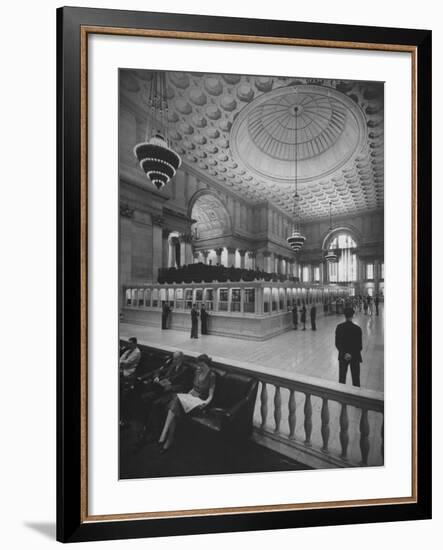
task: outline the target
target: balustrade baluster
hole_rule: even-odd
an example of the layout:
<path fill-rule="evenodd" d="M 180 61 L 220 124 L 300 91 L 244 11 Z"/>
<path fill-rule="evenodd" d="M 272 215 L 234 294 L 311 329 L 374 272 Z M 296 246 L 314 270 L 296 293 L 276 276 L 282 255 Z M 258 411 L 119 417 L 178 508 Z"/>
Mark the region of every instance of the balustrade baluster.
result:
<path fill-rule="evenodd" d="M 289 432 L 289 439 L 295 439 L 296 417 L 296 407 L 295 394 L 294 390 L 290 390 L 288 405 L 289 415 L 288 414 Z"/>
<path fill-rule="evenodd" d="M 312 412 L 311 395 L 308 393 L 305 394 L 304 417 L 305 440 L 304 444 L 307 446 L 311 446 L 312 421 Z"/>
<path fill-rule="evenodd" d="M 340 424 L 340 440 L 342 452 L 341 453 L 341 459 L 347 459 L 347 452 L 349 441 L 349 432 L 348 434 L 349 422 L 347 408 L 347 404 L 341 403 Z"/>
<path fill-rule="evenodd" d="M 368 412 L 366 409 L 362 409 L 360 423 L 360 446 L 362 459 L 361 462 L 362 465 L 367 465 L 368 456 L 370 447 L 369 440 L 369 433 L 370 431 L 368 419 Z"/>
<path fill-rule="evenodd" d="M 268 401 L 267 384 L 264 382 L 262 382 L 261 397 L 261 416 L 262 420 L 261 425 L 261 429 L 265 429 L 267 419 L 268 411 Z"/>
<path fill-rule="evenodd" d="M 280 429 L 281 417 L 281 391 L 279 386 L 275 386 L 274 405 L 274 407 L 275 433 L 279 433 Z"/>
<path fill-rule="evenodd" d="M 322 401 L 321 418 L 322 423 L 321 427 L 321 431 L 323 443 L 322 451 L 328 453 L 328 445 L 330 432 L 329 425 L 330 416 L 329 412 L 328 399 L 324 397 Z"/>

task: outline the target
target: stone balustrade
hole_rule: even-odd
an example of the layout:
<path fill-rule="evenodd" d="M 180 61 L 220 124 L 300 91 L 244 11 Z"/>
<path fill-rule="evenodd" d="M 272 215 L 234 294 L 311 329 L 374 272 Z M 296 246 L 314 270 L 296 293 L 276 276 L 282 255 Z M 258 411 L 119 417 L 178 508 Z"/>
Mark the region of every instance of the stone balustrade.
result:
<path fill-rule="evenodd" d="M 384 462 L 384 393 L 289 372 L 232 360 L 227 361 L 221 358 L 212 357 L 214 366 L 224 370 L 246 372 L 260 381 L 254 415 L 254 427 L 253 438 L 260 444 L 283 454 L 313 468 L 326 468 L 368 466 L 381 466 Z M 162 344 L 143 342 L 146 345 L 172 353 L 176 348 Z M 186 356 L 193 358 L 200 353 L 186 351 Z"/>
<path fill-rule="evenodd" d="M 314 378 L 290 374 L 257 367 L 245 369 L 260 380 L 261 387 L 259 391 L 254 422 L 256 440 L 274 449 L 315 467 L 337 467 L 382 465 L 384 449 L 384 398 L 383 393 L 353 387 Z"/>

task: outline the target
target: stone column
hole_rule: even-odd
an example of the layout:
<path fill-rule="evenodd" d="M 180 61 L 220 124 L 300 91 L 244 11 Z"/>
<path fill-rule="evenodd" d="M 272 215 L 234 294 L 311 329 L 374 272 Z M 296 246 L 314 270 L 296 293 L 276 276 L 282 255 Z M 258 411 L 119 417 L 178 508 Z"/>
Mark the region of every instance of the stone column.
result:
<path fill-rule="evenodd" d="M 255 269 L 256 267 L 256 252 L 254 251 L 249 251 L 248 253 L 248 257 L 250 261 L 250 266 L 249 264 L 250 269 Z"/>
<path fill-rule="evenodd" d="M 134 215 L 134 210 L 122 204 L 120 208 L 120 281 L 122 286 L 131 282 L 132 278 L 132 249 L 133 245 L 132 238 L 132 219 Z M 121 305 L 124 307 L 126 303 L 125 291 L 121 290 Z M 148 277 L 151 278 L 152 273 L 148 273 Z"/>
<path fill-rule="evenodd" d="M 227 248 L 227 267 L 235 266 L 235 253 L 236 249 L 234 248 Z"/>
<path fill-rule="evenodd" d="M 192 241 L 192 237 L 190 232 L 186 232 L 183 237 L 184 243 L 184 249 L 185 253 L 184 256 L 182 260 L 183 265 L 187 265 L 192 263 L 193 261 Z"/>
<path fill-rule="evenodd" d="M 208 263 L 209 250 L 202 250 L 201 252 L 200 250 L 203 259 L 203 263 L 206 264 Z"/>
<path fill-rule="evenodd" d="M 174 267 L 175 265 L 175 255 L 174 248 L 172 244 L 171 238 L 168 238 L 167 246 L 168 248 L 168 267 Z"/>
<path fill-rule="evenodd" d="M 217 248 L 216 250 L 215 248 L 216 259 L 216 263 L 221 265 L 221 257 L 223 250 L 223 248 Z"/>
<path fill-rule="evenodd" d="M 198 263 L 199 261 L 200 255 L 199 251 L 194 251 L 193 254 L 193 263 Z"/>
<path fill-rule="evenodd" d="M 240 260 L 240 268 L 243 269 L 245 268 L 245 257 L 246 251 L 244 250 L 239 250 Z"/>
<path fill-rule="evenodd" d="M 279 271 L 279 263 L 280 265 L 279 257 L 277 254 L 273 254 L 272 257 L 271 271 L 277 273 L 278 275 Z"/>
<path fill-rule="evenodd" d="M 162 256 L 163 258 L 162 249 L 163 242 L 162 235 L 162 231 L 164 220 L 161 216 L 152 216 L 153 232 L 153 246 L 152 269 L 152 280 L 157 283 L 158 277 L 158 271 L 162 264 Z"/>
<path fill-rule="evenodd" d="M 276 256 L 275 254 L 271 252 L 269 263 L 269 271 L 272 272 L 276 272 Z"/>
<path fill-rule="evenodd" d="M 165 228 L 163 228 L 162 232 L 162 236 L 163 240 L 162 245 L 163 254 L 162 259 L 162 267 L 171 267 L 169 262 L 170 260 L 169 239 L 168 241 L 169 233 L 169 229 Z"/>
<path fill-rule="evenodd" d="M 185 235 L 181 235 L 179 236 L 180 250 L 180 266 L 182 266 L 186 265 L 186 240 Z"/>
<path fill-rule="evenodd" d="M 270 273 L 273 271 L 271 267 L 273 259 L 273 254 L 270 252 L 266 251 L 263 253 L 264 261 L 264 271 L 268 273 Z"/>

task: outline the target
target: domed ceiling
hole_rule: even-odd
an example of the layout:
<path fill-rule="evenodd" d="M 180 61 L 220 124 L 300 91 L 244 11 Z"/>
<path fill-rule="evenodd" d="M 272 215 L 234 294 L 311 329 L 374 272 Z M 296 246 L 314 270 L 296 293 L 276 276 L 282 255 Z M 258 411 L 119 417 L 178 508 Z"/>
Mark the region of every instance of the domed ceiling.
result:
<path fill-rule="evenodd" d="M 234 123 L 231 133 L 231 149 L 234 157 L 258 177 L 271 181 L 294 185 L 295 173 L 295 158 L 297 154 L 297 182 L 302 183 L 326 177 L 346 164 L 357 150 L 361 150 L 364 145 L 366 126 L 363 114 L 353 101 L 340 92 L 319 86 L 300 85 L 280 88 L 258 98 L 242 110 Z"/>
<path fill-rule="evenodd" d="M 329 201 L 333 202 L 333 215 L 350 214 L 383 207 L 384 173 L 384 142 L 383 83 L 292 78 L 169 72 L 167 76 L 169 104 L 169 129 L 172 145 L 182 157 L 184 166 L 188 165 L 208 178 L 252 202 L 267 200 L 288 214 L 292 214 L 295 165 L 295 143 L 297 143 L 299 194 L 302 217 L 306 221 L 326 217 L 329 212 Z M 121 91 L 147 112 L 150 71 L 127 71 L 121 73 Z"/>

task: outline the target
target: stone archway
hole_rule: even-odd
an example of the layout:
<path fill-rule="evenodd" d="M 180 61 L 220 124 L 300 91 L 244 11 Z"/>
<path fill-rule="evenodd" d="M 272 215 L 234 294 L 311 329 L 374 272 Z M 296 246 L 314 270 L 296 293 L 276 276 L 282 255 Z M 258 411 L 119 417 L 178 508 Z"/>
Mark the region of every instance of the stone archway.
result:
<path fill-rule="evenodd" d="M 328 250 L 331 242 L 335 237 L 341 233 L 346 233 L 350 235 L 355 242 L 358 248 L 361 244 L 362 239 L 360 234 L 356 228 L 347 224 L 343 224 L 335 227 L 333 229 L 329 229 L 323 238 L 322 243 L 322 250 L 324 251 Z"/>
<path fill-rule="evenodd" d="M 232 231 L 232 226 L 230 214 L 220 198 L 210 191 L 200 191 L 193 196 L 190 202 L 188 210 L 188 215 L 195 221 L 192 227 L 193 236 L 197 240 L 204 240 L 215 239 L 229 235 Z"/>
<path fill-rule="evenodd" d="M 341 225 L 329 230 L 323 239 L 322 248 L 325 252 L 332 247 L 337 258 L 335 262 L 326 262 L 327 281 L 334 283 L 356 283 L 359 279 L 360 262 L 357 253 L 358 246 L 361 244 L 361 237 L 355 228 L 349 225 Z"/>

